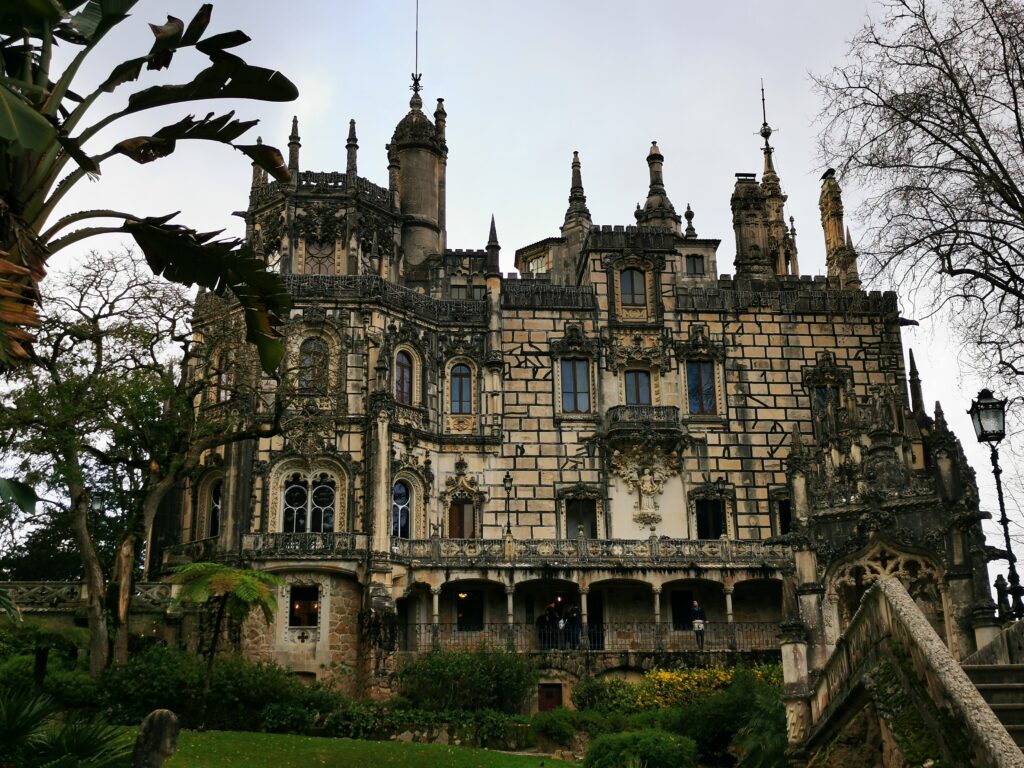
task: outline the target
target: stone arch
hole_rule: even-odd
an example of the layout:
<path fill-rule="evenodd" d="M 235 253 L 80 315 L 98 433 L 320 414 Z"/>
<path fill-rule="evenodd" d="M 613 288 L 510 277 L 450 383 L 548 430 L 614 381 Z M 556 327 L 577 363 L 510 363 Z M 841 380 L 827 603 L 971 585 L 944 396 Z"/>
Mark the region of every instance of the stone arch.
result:
<path fill-rule="evenodd" d="M 325 398 L 335 393 L 343 393 L 336 400 L 338 412 L 347 411 L 347 399 L 344 395 L 346 378 L 346 340 L 342 333 L 336 328 L 324 322 L 299 321 L 289 332 L 288 351 L 288 367 L 292 371 L 300 394 Z M 303 366 L 302 351 L 303 345 L 311 341 L 321 341 L 326 347 L 326 373 L 323 387 L 308 387 L 304 389 L 300 386 Z"/>
<path fill-rule="evenodd" d="M 393 349 L 390 362 L 391 372 L 390 390 L 396 401 L 401 403 L 402 399 L 398 396 L 399 373 L 398 366 L 399 356 L 403 354 L 408 355 L 411 365 L 411 401 L 405 405 L 413 407 L 423 407 L 426 384 L 424 362 L 423 356 L 417 348 L 408 342 L 399 342 Z"/>
<path fill-rule="evenodd" d="M 442 381 L 441 410 L 444 415 L 445 431 L 457 434 L 470 434 L 474 432 L 481 409 L 480 386 L 480 369 L 476 362 L 471 358 L 465 355 L 456 355 L 445 362 L 442 373 Z M 469 371 L 469 411 L 454 412 L 453 407 L 453 385 L 452 370 L 458 366 L 465 366 Z"/>
<path fill-rule="evenodd" d="M 861 598 L 870 586 L 880 579 L 898 578 L 942 639 L 948 641 L 946 618 L 948 614 L 946 583 L 942 569 L 932 558 L 924 554 L 901 549 L 880 537 L 876 537 L 865 547 L 832 565 L 826 573 L 824 581 L 826 587 L 823 609 L 826 641 L 831 647 L 848 625 L 859 605 Z"/>
<path fill-rule="evenodd" d="M 204 472 L 195 484 L 194 505 L 195 522 L 192 539 L 197 540 L 217 536 L 224 526 L 224 515 L 226 511 L 226 475 L 220 467 Z M 213 517 L 217 517 L 217 531 L 213 532 Z"/>

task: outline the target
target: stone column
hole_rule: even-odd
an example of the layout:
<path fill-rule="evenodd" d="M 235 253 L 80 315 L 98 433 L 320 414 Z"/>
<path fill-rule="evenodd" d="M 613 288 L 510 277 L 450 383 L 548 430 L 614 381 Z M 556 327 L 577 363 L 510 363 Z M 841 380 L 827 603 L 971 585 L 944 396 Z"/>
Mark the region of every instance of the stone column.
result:
<path fill-rule="evenodd" d="M 514 600 L 515 584 L 505 586 L 506 599 L 507 601 L 507 647 L 510 652 L 515 651 L 514 610 Z"/>
<path fill-rule="evenodd" d="M 733 603 L 732 598 L 734 590 L 733 586 L 727 586 L 723 588 L 725 599 L 727 619 L 728 623 L 732 624 L 734 620 Z"/>
<path fill-rule="evenodd" d="M 431 647 L 435 649 L 439 648 L 439 622 L 440 618 L 439 599 L 441 591 L 440 587 L 431 588 L 432 604 L 431 637 Z"/>
<path fill-rule="evenodd" d="M 389 416 L 387 410 L 382 410 L 377 413 L 376 426 L 376 446 L 377 454 L 374 470 L 374 513 L 375 522 L 373 534 L 372 551 L 376 553 L 388 553 L 390 546 L 390 491 L 389 487 L 391 446 Z"/>
<path fill-rule="evenodd" d="M 585 650 L 589 647 L 588 614 L 588 601 L 589 587 L 581 586 L 579 587 L 581 606 L 581 648 Z"/>
<path fill-rule="evenodd" d="M 660 601 L 661 587 L 652 587 L 653 596 L 654 618 L 654 632 L 655 646 L 656 650 L 662 650 L 663 646 L 661 628 L 661 606 Z"/>
<path fill-rule="evenodd" d="M 783 665 L 784 685 L 784 699 L 786 711 L 787 737 L 791 748 L 801 744 L 806 740 L 811 722 L 811 716 L 809 698 L 809 683 L 806 630 L 802 622 L 798 620 L 785 620 L 781 625 L 780 646 Z"/>

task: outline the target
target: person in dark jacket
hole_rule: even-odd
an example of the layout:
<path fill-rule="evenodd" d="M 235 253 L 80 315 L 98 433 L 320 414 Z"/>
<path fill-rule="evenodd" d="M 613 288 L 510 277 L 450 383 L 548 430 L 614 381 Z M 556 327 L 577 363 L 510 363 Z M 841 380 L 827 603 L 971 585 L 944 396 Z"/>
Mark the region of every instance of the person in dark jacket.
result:
<path fill-rule="evenodd" d="M 694 600 L 691 615 L 692 624 L 699 652 L 704 650 L 705 628 L 706 617 L 704 608 L 700 605 L 699 601 Z"/>

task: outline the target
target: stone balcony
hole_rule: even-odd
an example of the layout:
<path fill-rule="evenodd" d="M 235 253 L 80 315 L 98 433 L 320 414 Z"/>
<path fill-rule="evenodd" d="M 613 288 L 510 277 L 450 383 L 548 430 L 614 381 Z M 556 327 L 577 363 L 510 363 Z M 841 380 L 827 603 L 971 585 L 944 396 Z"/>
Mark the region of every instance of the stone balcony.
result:
<path fill-rule="evenodd" d="M 256 533 L 244 534 L 242 542 L 242 553 L 245 558 L 254 560 L 311 559 L 360 559 L 366 556 L 369 544 L 369 535 L 364 533 L 348 532 L 328 532 L 324 533 Z"/>
<path fill-rule="evenodd" d="M 649 439 L 653 437 L 658 441 L 663 441 L 669 446 L 674 446 L 685 435 L 680 419 L 679 408 L 674 406 L 634 405 L 620 405 L 607 409 L 605 423 L 606 434 L 609 444 L 613 445 L 631 442 L 639 438 Z"/>

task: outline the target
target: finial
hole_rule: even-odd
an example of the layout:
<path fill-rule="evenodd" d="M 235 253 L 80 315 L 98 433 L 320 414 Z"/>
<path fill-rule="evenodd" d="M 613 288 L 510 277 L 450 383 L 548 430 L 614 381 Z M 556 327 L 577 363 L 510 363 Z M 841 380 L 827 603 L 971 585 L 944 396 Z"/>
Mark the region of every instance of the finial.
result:
<path fill-rule="evenodd" d="M 293 116 L 291 132 L 289 139 L 293 141 L 298 141 L 300 138 L 298 132 L 298 120 L 297 116 Z"/>
<path fill-rule="evenodd" d="M 661 153 L 656 140 L 652 140 L 652 145 L 649 152 L 648 159 L 655 156 L 662 157 Z"/>
<path fill-rule="evenodd" d="M 492 212 L 490 224 L 489 237 L 487 244 L 488 248 L 495 247 L 499 247 L 496 231 L 495 218 Z"/>
<path fill-rule="evenodd" d="M 587 206 L 582 179 L 581 164 L 578 151 L 574 151 L 571 166 L 571 182 L 568 208 L 566 213 L 565 222 L 568 223 L 571 219 L 580 218 L 589 220 L 591 215 Z"/>
<path fill-rule="evenodd" d="M 694 214 L 688 202 L 685 210 L 684 217 L 687 223 L 685 234 L 686 238 L 697 238 L 697 233 L 692 223 L 694 216 Z"/>
<path fill-rule="evenodd" d="M 289 158 L 288 167 L 291 172 L 297 173 L 299 169 L 299 164 L 300 138 L 298 130 L 298 120 L 297 116 L 293 116 L 291 132 L 288 145 L 289 153 Z M 294 180 L 297 184 L 297 175 Z"/>
<path fill-rule="evenodd" d="M 761 82 L 761 95 L 763 122 L 759 133 L 764 139 L 766 149 L 770 149 L 769 140 L 773 132 L 772 128 L 768 124 L 766 114 L 766 106 L 764 86 L 762 77 Z"/>
<path fill-rule="evenodd" d="M 262 145 L 263 141 L 261 136 L 257 136 L 257 137 L 256 141 L 257 145 Z"/>
<path fill-rule="evenodd" d="M 349 143 L 354 143 L 357 141 L 356 130 L 356 123 L 354 119 L 350 119 L 348 136 L 347 138 Z"/>
<path fill-rule="evenodd" d="M 848 226 L 845 229 L 845 240 L 847 248 L 853 250 L 853 244 L 851 234 Z"/>
<path fill-rule="evenodd" d="M 914 355 L 913 350 L 909 348 L 909 379 L 911 399 L 911 410 L 916 414 L 924 414 L 923 397 L 921 383 Z"/>
<path fill-rule="evenodd" d="M 795 228 L 795 218 L 791 215 L 789 219 L 790 225 L 790 234 L 792 237 L 796 237 L 797 232 Z"/>

